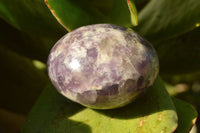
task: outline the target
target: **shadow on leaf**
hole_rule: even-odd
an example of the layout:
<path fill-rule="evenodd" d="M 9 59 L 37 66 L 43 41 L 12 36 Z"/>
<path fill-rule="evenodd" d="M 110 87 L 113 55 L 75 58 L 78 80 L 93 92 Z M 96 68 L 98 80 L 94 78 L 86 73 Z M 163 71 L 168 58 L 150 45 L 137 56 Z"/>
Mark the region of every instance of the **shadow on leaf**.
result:
<path fill-rule="evenodd" d="M 70 120 L 69 117 L 72 116 L 80 111 L 84 109 L 84 107 L 80 106 L 80 105 L 69 100 L 68 100 L 57 92 L 55 88 L 51 85 L 50 85 L 43 91 L 40 97 L 30 113 L 29 117 L 26 122 L 22 129 L 23 133 L 29 132 L 27 133 L 52 133 L 57 132 L 61 133 L 70 132 L 76 133 L 80 132 L 80 130 L 85 132 L 86 133 L 90 133 L 91 131 L 89 126 L 81 122 L 73 121 L 75 120 Z"/>
<path fill-rule="evenodd" d="M 147 116 L 156 113 L 161 112 L 167 110 L 174 110 L 174 107 L 172 103 L 171 99 L 168 94 L 163 85 L 161 80 L 158 78 L 155 82 L 153 86 L 144 94 L 131 103 L 124 107 L 116 109 L 108 110 L 94 110 L 97 111 L 99 113 L 106 115 L 112 118 L 126 119 L 130 119 Z"/>

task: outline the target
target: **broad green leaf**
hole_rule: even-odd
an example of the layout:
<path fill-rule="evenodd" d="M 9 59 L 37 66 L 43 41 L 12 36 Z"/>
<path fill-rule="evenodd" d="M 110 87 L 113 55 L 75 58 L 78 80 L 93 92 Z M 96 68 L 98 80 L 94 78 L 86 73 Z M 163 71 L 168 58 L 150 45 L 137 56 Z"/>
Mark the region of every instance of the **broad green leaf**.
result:
<path fill-rule="evenodd" d="M 2 18 L 15 27 L 23 31 L 30 33 L 38 34 L 43 35 L 41 34 L 46 34 L 55 33 L 53 34 L 63 33 L 61 26 L 57 23 L 51 14 L 48 9 L 45 5 L 43 0 L 1 0 L 0 3 L 0 14 L 1 18 Z"/>
<path fill-rule="evenodd" d="M 179 35 L 187 32 L 199 26 L 200 20 L 200 11 L 199 9 L 200 5 L 200 1 L 198 0 L 188 0 L 184 1 L 180 0 L 151 0 L 147 5 L 139 14 L 139 27 L 137 27 L 137 31 L 142 35 L 146 37 L 149 41 L 154 42 L 156 42 L 161 40 L 165 40 Z"/>
<path fill-rule="evenodd" d="M 54 16 L 63 27 L 69 31 L 70 31 L 78 27 L 89 24 L 100 22 L 105 20 L 105 19 L 102 13 L 95 8 L 93 6 L 90 1 L 86 0 L 85 1 L 79 0 L 74 1 L 70 0 L 55 0 L 57 1 L 51 0 L 45 0 L 45 2 L 48 7 L 51 11 Z"/>
<path fill-rule="evenodd" d="M 85 1 L 79 0 L 74 1 L 70 0 L 55 0 L 57 1 L 51 0 L 45 0 L 45 2 L 48 7 L 51 11 L 52 13 L 64 28 L 70 31 L 84 25 L 99 23 L 111 23 L 126 26 L 131 26 L 131 23 L 136 24 L 137 24 L 137 14 L 136 9 L 132 1 L 126 0 L 128 1 L 122 0 L 109 0 L 105 1 L 105 0 L 100 1 L 94 0 L 83 0 Z M 131 21 L 132 18 L 132 23 Z"/>
<path fill-rule="evenodd" d="M 176 133 L 188 133 L 191 129 L 194 124 L 195 124 L 197 117 L 197 113 L 193 106 L 181 100 L 174 98 L 172 99 L 176 108 L 176 109 L 178 116 L 178 127 L 175 132 Z"/>
<path fill-rule="evenodd" d="M 22 133 L 34 133 L 38 132 L 45 133 L 53 133 L 55 132 L 64 133 L 68 132 L 73 133 L 112 133 L 127 133 L 132 132 L 136 133 L 143 132 L 160 132 L 167 133 L 172 132 L 176 129 L 177 125 L 177 115 L 171 99 L 166 91 L 160 78 L 158 78 L 152 87 L 142 96 L 132 103 L 124 107 L 118 109 L 108 110 L 95 110 L 88 108 L 86 108 L 76 103 L 72 102 L 68 100 L 58 93 L 54 87 L 50 86 L 45 89 L 30 113 L 30 114 L 22 130 Z"/>
<path fill-rule="evenodd" d="M 43 87 L 47 85 L 48 80 L 47 76 L 41 71 L 35 68 L 30 59 L 26 58 L 15 53 L 9 50 L 2 47 L 0 47 L 0 59 L 1 63 L 0 74 L 1 74 L 0 79 L 1 83 L 0 92 L 0 108 L 5 108 L 8 110 L 15 112 L 24 113 L 28 113 L 30 110 L 35 101 L 42 90 Z"/>

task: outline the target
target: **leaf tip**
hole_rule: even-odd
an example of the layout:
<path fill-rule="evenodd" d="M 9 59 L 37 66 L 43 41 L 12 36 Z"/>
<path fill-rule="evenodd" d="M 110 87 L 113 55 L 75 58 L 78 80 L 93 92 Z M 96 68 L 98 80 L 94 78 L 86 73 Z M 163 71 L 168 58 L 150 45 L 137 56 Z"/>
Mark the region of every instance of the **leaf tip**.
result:
<path fill-rule="evenodd" d="M 134 4 L 131 0 L 127 0 L 127 3 L 130 11 L 131 17 L 131 21 L 134 26 L 137 26 L 138 24 L 138 19 L 137 12 L 136 8 Z"/>
<path fill-rule="evenodd" d="M 48 4 L 47 0 L 44 0 L 45 4 Z"/>
<path fill-rule="evenodd" d="M 52 9 L 47 0 L 44 0 L 44 1 L 48 8 L 51 12 L 52 14 L 61 25 L 69 32 L 72 30 L 68 28 L 59 18 L 56 14 L 54 10 Z"/>

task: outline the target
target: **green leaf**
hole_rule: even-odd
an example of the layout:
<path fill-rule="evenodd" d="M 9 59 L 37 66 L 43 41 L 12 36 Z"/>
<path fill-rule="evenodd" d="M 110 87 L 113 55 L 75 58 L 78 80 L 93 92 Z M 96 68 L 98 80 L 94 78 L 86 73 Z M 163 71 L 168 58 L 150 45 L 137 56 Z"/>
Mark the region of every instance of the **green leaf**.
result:
<path fill-rule="evenodd" d="M 0 47 L 0 58 L 1 64 L 0 75 L 1 73 L 0 79 L 1 83 L 0 92 L 0 108 L 5 108 L 8 110 L 15 112 L 24 113 L 28 113 L 37 98 L 42 90 L 43 87 L 47 85 L 48 80 L 47 76 L 41 71 L 35 68 L 30 59 L 26 58 L 15 53 L 9 50 L 2 47 Z"/>
<path fill-rule="evenodd" d="M 171 0 L 151 0 L 147 5 L 139 14 L 139 26 L 136 30 L 142 35 L 146 37 L 149 41 L 154 42 L 160 41 L 161 40 L 165 40 L 179 35 L 187 32 L 199 26 L 200 20 L 200 11 L 199 9 L 200 5 L 200 1 L 198 0 L 188 0 L 183 2 L 182 0 L 175 0 L 177 1 Z"/>
<path fill-rule="evenodd" d="M 127 0 L 127 1 L 129 8 L 129 9 L 131 13 L 131 21 L 133 25 L 138 25 L 138 20 L 137 11 L 135 6 L 133 2 L 133 0 Z"/>
<path fill-rule="evenodd" d="M 177 111 L 178 117 L 178 127 L 175 132 L 176 133 L 188 133 L 191 129 L 194 124 L 195 124 L 197 117 L 197 113 L 193 106 L 181 100 L 174 98 L 172 99 L 175 105 Z"/>
<path fill-rule="evenodd" d="M 97 22 L 104 19 L 102 14 L 98 10 L 93 7 L 89 1 L 81 1 L 61 0 L 53 1 L 55 0 L 45 0 L 45 2 L 48 7 L 51 11 L 54 16 L 63 27 L 69 31 L 70 31 L 80 26 L 89 24 L 94 23 L 95 23 L 95 19 L 98 19 Z"/>
<path fill-rule="evenodd" d="M 15 27 L 21 30 L 29 33 L 40 34 L 44 34 L 55 33 L 53 34 L 59 33 L 63 33 L 63 29 L 62 28 L 55 20 L 42 0 L 2 0 L 0 2 L 0 16 L 6 21 Z"/>
<path fill-rule="evenodd" d="M 94 0 L 84 0 L 86 1 L 78 0 L 74 1 L 70 0 L 56 0 L 58 1 L 50 0 L 45 0 L 46 4 L 58 21 L 63 27 L 69 31 L 73 30 L 81 26 L 98 23 L 111 23 L 120 25 L 125 26 L 131 26 L 131 23 L 137 24 L 137 14 L 136 9 L 132 1 L 127 0 L 127 3 L 123 0 L 118 0 L 112 1 L 114 0 L 109 0 L 105 1 L 105 0 L 100 1 Z M 131 18 L 132 18 L 132 22 L 131 22 Z"/>
<path fill-rule="evenodd" d="M 83 133 L 100 133 L 127 133 L 132 132 L 136 133 L 143 132 L 172 132 L 176 129 L 177 125 L 177 115 L 171 99 L 166 91 L 160 78 L 158 78 L 154 84 L 147 93 L 139 98 L 134 102 L 124 107 L 118 109 L 108 110 L 95 110 L 88 108 L 86 108 L 76 103 L 70 101 L 65 98 L 60 94 L 58 94 L 55 88 L 51 86 L 47 87 L 43 92 L 35 105 L 32 110 L 22 130 L 22 133 L 34 133 L 38 132 L 47 133 L 51 133 L 55 132 L 64 133 L 68 132 L 75 133 L 79 133 L 80 131 Z"/>

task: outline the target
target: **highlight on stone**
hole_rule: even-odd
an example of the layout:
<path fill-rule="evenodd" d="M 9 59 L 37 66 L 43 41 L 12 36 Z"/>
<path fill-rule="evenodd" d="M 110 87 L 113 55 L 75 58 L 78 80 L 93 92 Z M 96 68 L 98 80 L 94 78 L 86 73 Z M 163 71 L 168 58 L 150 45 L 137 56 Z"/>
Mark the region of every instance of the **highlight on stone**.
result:
<path fill-rule="evenodd" d="M 81 27 L 73 31 L 68 33 L 57 42 L 52 49 L 49 56 L 47 66 L 50 79 L 57 90 L 63 95 L 72 101 L 77 102 L 85 106 L 97 109 L 109 109 L 121 107 L 128 104 L 149 88 L 154 82 L 158 74 L 159 68 L 159 64 L 157 55 L 152 45 L 141 37 L 131 29 L 111 24 L 96 24 Z"/>

